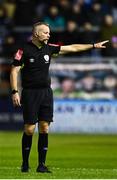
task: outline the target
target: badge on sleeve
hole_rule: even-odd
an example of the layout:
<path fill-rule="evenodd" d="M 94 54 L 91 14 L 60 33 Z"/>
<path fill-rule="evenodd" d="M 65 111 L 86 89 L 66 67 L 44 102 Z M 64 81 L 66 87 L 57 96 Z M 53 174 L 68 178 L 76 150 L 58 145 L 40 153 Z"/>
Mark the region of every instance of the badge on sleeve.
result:
<path fill-rule="evenodd" d="M 20 61 L 21 59 L 23 54 L 23 50 L 19 49 L 18 50 L 16 53 L 14 58 L 16 58 L 14 59 Z"/>

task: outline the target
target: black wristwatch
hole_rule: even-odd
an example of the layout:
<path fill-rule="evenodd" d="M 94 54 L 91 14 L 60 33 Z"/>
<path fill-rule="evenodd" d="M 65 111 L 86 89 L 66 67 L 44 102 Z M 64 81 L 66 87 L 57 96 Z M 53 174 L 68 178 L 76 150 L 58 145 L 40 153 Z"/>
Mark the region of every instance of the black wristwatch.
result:
<path fill-rule="evenodd" d="M 18 93 L 18 90 L 13 89 L 12 92 L 12 94 Z"/>
<path fill-rule="evenodd" d="M 95 49 L 95 43 L 91 44 L 93 45 L 93 49 Z"/>

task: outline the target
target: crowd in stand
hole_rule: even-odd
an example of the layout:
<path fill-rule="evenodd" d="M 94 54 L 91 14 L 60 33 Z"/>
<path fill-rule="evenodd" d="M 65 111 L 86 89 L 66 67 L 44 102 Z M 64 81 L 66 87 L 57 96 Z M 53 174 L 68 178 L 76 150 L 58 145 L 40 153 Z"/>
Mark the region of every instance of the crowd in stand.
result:
<path fill-rule="evenodd" d="M 115 43 L 117 43 L 117 1 L 115 0 L 55 0 L 52 1 L 48 0 L 15 0 L 0 0 L 0 56 L 11 56 L 17 46 L 31 38 L 31 30 L 32 24 L 39 21 L 43 21 L 49 24 L 51 28 L 51 35 L 50 42 L 60 44 L 83 43 L 91 43 L 96 42 L 102 40 L 109 39 L 111 47 L 112 48 L 108 47 L 109 51 L 103 51 L 103 53 L 98 50 L 97 52 L 93 51 L 88 51 L 84 53 L 76 54 L 71 55 L 88 56 L 95 56 L 95 54 L 105 56 L 117 56 L 117 49 Z M 112 52 L 114 48 L 114 54 Z"/>
<path fill-rule="evenodd" d="M 54 97 L 57 98 L 68 98 L 72 99 L 74 98 L 91 100 L 92 99 L 99 99 L 108 100 L 117 99 L 117 74 L 115 74 L 111 72 L 98 72 L 100 71 L 96 72 L 86 72 L 82 73 L 82 76 L 78 78 L 66 77 L 65 76 L 60 78 L 54 77 L 52 77 L 52 86 L 54 93 Z M 79 72 L 78 73 L 79 75 Z"/>
<path fill-rule="evenodd" d="M 33 24 L 39 21 L 43 21 L 49 24 L 51 28 L 51 36 L 49 42 L 60 45 L 78 43 L 78 44 L 85 43 L 92 43 L 97 42 L 103 40 L 109 40 L 110 42 L 107 46 L 107 48 L 102 50 L 97 50 L 95 49 L 80 53 L 76 53 L 65 55 L 63 56 L 97 57 L 117 57 L 117 0 L 0 0 L 0 57 L 11 58 L 18 47 L 23 43 L 31 40 L 31 32 Z M 97 97 L 101 98 L 105 94 L 94 94 L 94 92 L 102 92 L 111 92 L 112 96 L 107 94 L 106 98 L 110 99 L 117 96 L 116 92 L 117 84 L 116 75 L 109 74 L 103 77 L 95 78 L 94 75 L 89 74 L 85 76 L 85 75 L 80 79 L 71 79 L 64 77 L 60 80 L 55 77 L 52 78 L 53 88 L 57 85 L 58 80 L 58 85 L 55 89 L 55 93 L 56 97 L 67 97 L 67 94 L 72 97 L 84 97 L 86 98 Z M 0 86 L 1 90 L 1 94 L 9 94 L 5 91 L 5 87 L 8 87 L 9 87 L 9 68 L 6 73 L 0 73 L 8 77 L 3 77 L 3 79 L 7 78 L 6 82 L 1 80 L 2 84 Z M 107 87 L 109 83 L 110 87 Z M 7 92 L 8 88 L 6 88 Z"/>

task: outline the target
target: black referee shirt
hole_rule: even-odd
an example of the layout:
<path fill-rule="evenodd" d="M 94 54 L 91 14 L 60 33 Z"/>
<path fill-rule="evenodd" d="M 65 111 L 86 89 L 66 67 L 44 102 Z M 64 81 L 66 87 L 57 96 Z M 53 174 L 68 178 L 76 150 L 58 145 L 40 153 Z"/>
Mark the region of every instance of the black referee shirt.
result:
<path fill-rule="evenodd" d="M 31 42 L 29 43 L 28 43 L 22 48 L 18 49 L 15 55 L 14 60 L 12 64 L 15 66 L 22 66 L 21 69 L 21 70 L 22 88 L 37 88 L 50 87 L 50 82 L 49 71 L 49 67 L 51 59 L 51 56 L 54 54 L 58 54 L 60 50 L 60 46 L 51 44 L 45 44 L 40 48 L 39 48 Z"/>

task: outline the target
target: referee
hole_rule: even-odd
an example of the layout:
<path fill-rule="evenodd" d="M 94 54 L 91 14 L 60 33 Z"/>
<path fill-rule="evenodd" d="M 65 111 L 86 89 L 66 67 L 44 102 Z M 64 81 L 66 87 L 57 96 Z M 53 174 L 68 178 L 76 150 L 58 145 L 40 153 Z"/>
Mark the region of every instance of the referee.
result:
<path fill-rule="evenodd" d="M 53 121 L 53 95 L 52 90 L 50 86 L 49 67 L 50 66 L 51 58 L 53 54 L 62 54 L 72 52 L 77 52 L 86 50 L 94 48 L 105 48 L 104 44 L 108 42 L 108 40 L 94 44 L 75 44 L 63 46 L 54 45 L 48 43 L 50 36 L 50 29 L 48 24 L 41 22 L 39 22 L 33 25 L 32 37 L 32 41 L 24 45 L 19 49 L 17 51 L 14 57 L 11 70 L 10 76 L 10 80 L 12 91 L 12 100 L 14 106 L 22 106 L 23 112 L 24 126 L 24 130 L 22 140 L 22 161 L 21 172 L 29 172 L 29 156 L 31 148 L 32 142 L 32 137 L 35 129 L 35 125 L 38 121 L 39 132 L 38 145 L 38 165 L 36 171 L 43 173 L 50 173 L 50 171 L 45 164 L 48 147 L 48 131 L 50 123 Z M 17 80 L 18 74 L 21 69 L 22 90 L 21 99 L 18 91 Z"/>

